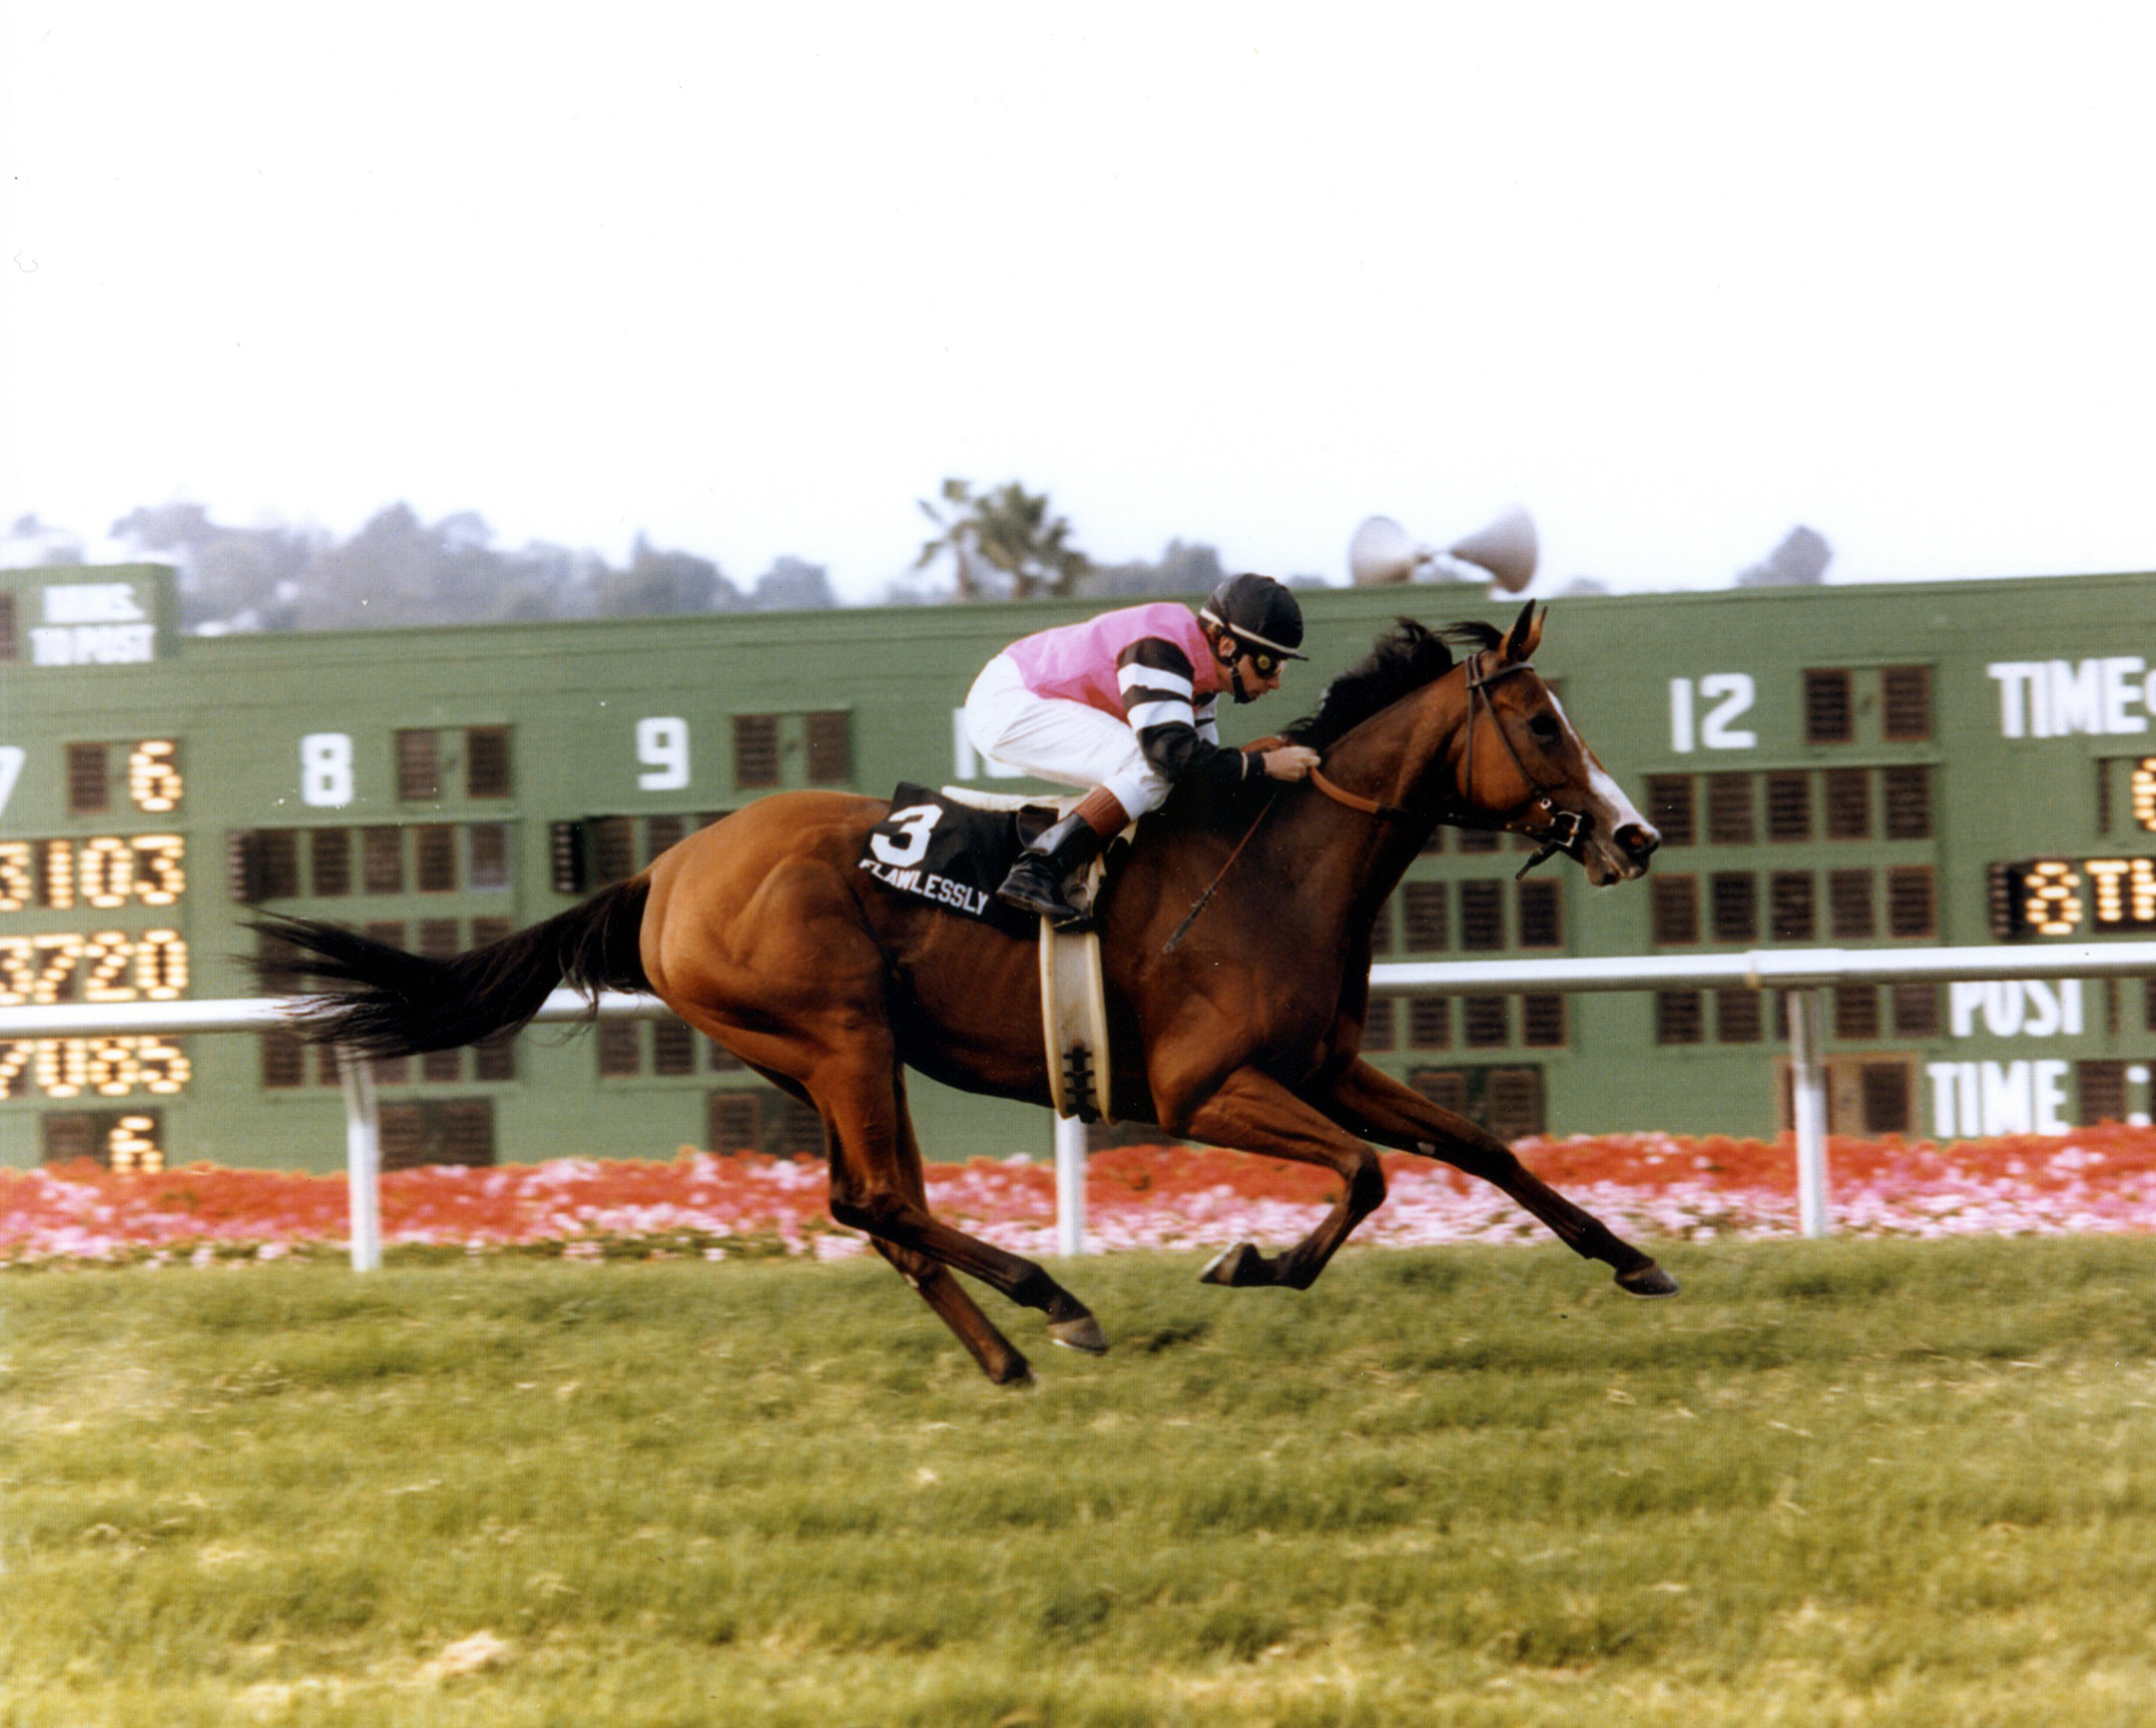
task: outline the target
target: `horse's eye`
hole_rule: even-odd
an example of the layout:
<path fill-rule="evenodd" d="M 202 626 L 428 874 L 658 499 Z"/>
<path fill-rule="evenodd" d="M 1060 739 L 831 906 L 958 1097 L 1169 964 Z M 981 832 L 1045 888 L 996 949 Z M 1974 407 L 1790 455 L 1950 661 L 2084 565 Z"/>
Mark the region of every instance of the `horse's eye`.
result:
<path fill-rule="evenodd" d="M 1544 713 L 1532 716 L 1528 723 L 1528 732 L 1539 743 L 1546 746 L 1557 744 L 1562 735 L 1561 727 L 1553 716 Z"/>

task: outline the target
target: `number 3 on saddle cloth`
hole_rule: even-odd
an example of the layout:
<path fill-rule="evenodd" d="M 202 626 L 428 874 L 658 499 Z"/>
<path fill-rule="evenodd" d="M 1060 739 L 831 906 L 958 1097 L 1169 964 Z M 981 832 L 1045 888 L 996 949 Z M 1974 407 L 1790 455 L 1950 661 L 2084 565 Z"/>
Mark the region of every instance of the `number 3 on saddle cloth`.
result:
<path fill-rule="evenodd" d="M 888 889 L 1022 938 L 1038 934 L 1049 1086 L 1057 1114 L 1089 1122 L 1108 1119 L 1109 1066 L 1098 935 L 1089 925 L 1064 929 L 998 899 L 995 893 L 1025 845 L 1064 814 L 1052 803 L 974 794 L 992 805 L 987 809 L 910 783 L 901 783 L 892 794 L 890 814 L 867 835 L 857 865 Z"/>

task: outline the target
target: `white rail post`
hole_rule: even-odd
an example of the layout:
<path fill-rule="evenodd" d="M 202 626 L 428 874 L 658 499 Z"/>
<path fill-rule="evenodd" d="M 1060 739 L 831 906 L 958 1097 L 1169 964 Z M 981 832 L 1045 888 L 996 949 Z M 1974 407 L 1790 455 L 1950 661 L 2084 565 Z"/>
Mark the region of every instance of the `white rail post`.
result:
<path fill-rule="evenodd" d="M 1826 1145 L 1828 1114 L 1824 1059 L 1825 989 L 1806 986 L 1789 991 L 1794 1120 L 1797 1148 L 1801 1232 L 1810 1239 L 1831 1234 Z"/>
<path fill-rule="evenodd" d="M 380 1157 L 378 1110 L 370 1063 L 341 1044 L 336 1052 L 346 1107 L 350 1258 L 354 1273 L 377 1271 L 381 1264 L 379 1189 Z"/>
<path fill-rule="evenodd" d="M 1085 1254 L 1085 1179 L 1087 1155 L 1086 1125 L 1076 1118 L 1056 1117 L 1054 1124 L 1054 1153 L 1057 1201 L 1057 1254 L 1068 1258 Z"/>

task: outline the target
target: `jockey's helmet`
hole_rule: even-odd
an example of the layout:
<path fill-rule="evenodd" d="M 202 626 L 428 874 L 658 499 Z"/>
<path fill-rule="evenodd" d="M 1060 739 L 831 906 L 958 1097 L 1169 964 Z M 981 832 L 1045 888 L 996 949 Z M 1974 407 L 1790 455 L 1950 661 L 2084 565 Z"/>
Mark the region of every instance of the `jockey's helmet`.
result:
<path fill-rule="evenodd" d="M 1231 636 L 1248 649 L 1276 658 L 1309 659 L 1300 650 L 1304 629 L 1301 609 L 1292 592 L 1281 583 L 1262 574 L 1246 573 L 1229 578 L 1218 585 L 1198 615 L 1205 623 Z"/>

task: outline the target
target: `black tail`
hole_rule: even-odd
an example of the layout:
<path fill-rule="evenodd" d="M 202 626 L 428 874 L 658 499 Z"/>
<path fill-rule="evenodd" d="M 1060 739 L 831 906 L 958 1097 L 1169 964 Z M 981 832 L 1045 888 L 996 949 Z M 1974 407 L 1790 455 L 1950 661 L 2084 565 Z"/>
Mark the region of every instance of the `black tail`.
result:
<path fill-rule="evenodd" d="M 367 1057 L 406 1056 L 475 1043 L 524 1026 L 556 987 L 564 983 L 594 999 L 602 989 L 649 990 L 639 951 L 639 932 L 650 884 L 639 876 L 615 886 L 553 918 L 449 959 L 420 956 L 331 922 L 270 915 L 251 921 L 269 950 L 255 962 L 267 988 L 285 992 L 304 979 L 322 985 L 303 1007 L 298 1024 L 313 1042 L 342 1044 Z"/>

